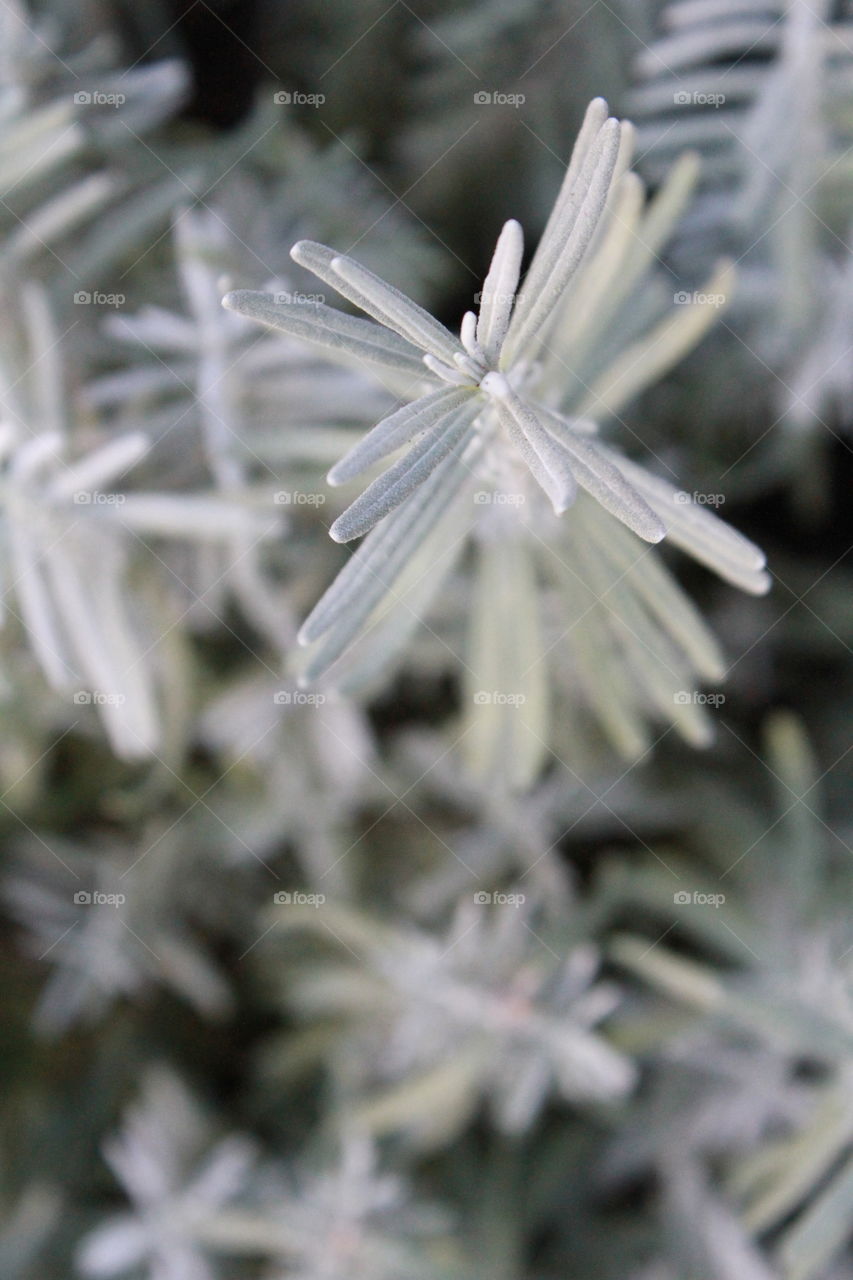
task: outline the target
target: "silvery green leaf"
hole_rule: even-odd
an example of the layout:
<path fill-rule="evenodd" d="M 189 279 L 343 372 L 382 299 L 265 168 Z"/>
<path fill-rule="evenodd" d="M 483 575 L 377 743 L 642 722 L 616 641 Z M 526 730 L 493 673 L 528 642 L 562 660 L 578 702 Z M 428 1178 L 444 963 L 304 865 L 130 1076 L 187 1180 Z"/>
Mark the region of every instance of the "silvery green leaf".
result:
<path fill-rule="evenodd" d="M 617 962 L 642 976 L 648 982 L 664 991 L 675 999 L 699 1010 L 711 1012 L 720 1010 L 726 1003 L 726 993 L 724 985 L 717 974 L 707 966 L 686 958 L 661 945 L 649 947 L 642 937 L 625 933 L 615 935 L 609 952 Z"/>
<path fill-rule="evenodd" d="M 346 655 L 335 663 L 334 685 L 343 693 L 355 694 L 364 693 L 388 673 L 415 632 L 426 625 L 427 616 L 435 598 L 463 551 L 470 522 L 470 493 L 462 485 L 440 519 L 426 532 L 410 557 L 395 584 L 394 590 L 381 601 Z"/>
<path fill-rule="evenodd" d="M 140 343 L 157 352 L 164 351 L 175 357 L 178 353 L 193 354 L 198 350 L 198 334 L 196 325 L 190 320 L 160 306 L 148 305 L 132 316 L 119 316 L 107 319 L 104 330 L 120 340 Z"/>
<path fill-rule="evenodd" d="M 66 638 L 59 625 L 43 575 L 41 560 L 41 549 L 33 533 L 23 521 L 10 522 L 8 534 L 12 573 L 25 627 L 35 654 L 49 683 L 56 689 L 68 688 L 74 674 L 67 660 Z"/>
<path fill-rule="evenodd" d="M 470 397 L 471 391 L 444 387 L 403 406 L 382 420 L 330 469 L 327 480 L 333 486 L 344 484 L 409 442 L 422 432 L 432 427 L 463 406 Z"/>
<path fill-rule="evenodd" d="M 129 1213 L 115 1216 L 92 1231 L 85 1239 L 78 1250 L 77 1263 L 83 1273 L 94 1277 L 115 1275 L 126 1269 L 144 1262 L 149 1241 L 145 1226 Z"/>
<path fill-rule="evenodd" d="M 695 154 L 685 153 L 673 165 L 660 189 L 645 207 L 645 187 L 634 173 L 626 173 L 620 181 L 612 214 L 607 221 L 606 232 L 580 270 L 559 317 L 559 330 L 554 339 L 553 386 L 558 393 L 566 375 L 565 364 L 577 369 L 595 356 L 597 346 L 606 342 L 608 327 L 616 323 L 627 299 L 631 298 L 639 283 L 654 265 L 663 246 L 684 210 L 696 182 L 699 166 Z"/>
<path fill-rule="evenodd" d="M 476 329 L 476 339 L 490 358 L 497 358 L 508 330 L 510 318 L 515 301 L 523 255 L 523 232 L 519 223 L 510 219 L 505 224 L 498 239 L 487 275 L 483 285 Z"/>
<path fill-rule="evenodd" d="M 607 219 L 603 235 L 582 264 L 560 308 L 552 346 L 559 359 L 575 367 L 586 358 L 612 316 L 617 313 L 625 292 L 630 292 L 633 282 L 631 278 L 632 269 L 641 274 L 645 264 L 637 246 L 638 239 L 642 245 L 639 229 L 645 203 L 645 189 L 638 175 L 625 173 L 614 188 L 612 216 Z M 565 378 L 565 370 L 558 368 L 555 372 L 558 386 Z"/>
<path fill-rule="evenodd" d="M 100 113 L 94 126 L 103 142 L 123 145 L 128 131 L 136 135 L 142 134 L 173 114 L 187 95 L 189 77 L 185 63 L 178 56 L 149 62 L 107 75 L 99 72 L 96 88 L 103 93 L 121 93 L 125 96 L 120 119 L 115 109 Z"/>
<path fill-rule="evenodd" d="M 23 382 L 29 395 L 30 407 L 19 415 L 13 410 L 18 425 L 25 423 L 30 413 L 35 415 L 38 427 L 28 432 L 30 440 L 21 447 L 26 450 L 40 436 L 50 441 L 54 436 L 64 437 L 68 420 L 68 410 L 64 387 L 61 345 L 56 332 L 47 291 L 39 285 L 26 284 L 21 291 L 20 299 L 29 346 L 29 359 L 23 379 L 17 379 L 15 384 Z"/>
<path fill-rule="evenodd" d="M 150 448 L 150 443 L 142 433 L 132 433 L 109 442 L 77 461 L 69 463 L 62 471 L 54 476 L 50 490 L 57 500 L 70 499 L 79 493 L 87 493 L 123 481 L 127 472 L 143 458 Z"/>
<path fill-rule="evenodd" d="M 593 496 L 601 505 L 645 541 L 656 544 L 666 536 L 667 529 L 641 493 L 626 477 L 618 463 L 614 465 L 599 445 L 574 432 L 562 418 L 552 413 L 543 413 L 542 422 L 544 427 L 565 451 L 569 458 L 577 483 Z"/>
<path fill-rule="evenodd" d="M 159 716 L 147 666 L 142 660 L 144 655 L 128 614 L 122 582 L 123 556 L 117 546 L 97 538 L 67 538 L 53 547 L 45 567 L 61 624 L 69 641 L 84 687 L 102 690 L 108 697 L 98 706 L 116 753 L 129 759 L 144 757 L 155 748 L 159 735 Z M 99 575 L 94 581 L 87 572 L 89 556 L 99 564 Z"/>
<path fill-rule="evenodd" d="M 20 271 L 28 259 L 35 256 L 69 233 L 103 207 L 117 191 L 117 183 L 112 176 L 98 174 L 86 178 L 40 206 L 28 217 L 27 221 L 7 238 L 4 250 L 5 257 Z"/>
<path fill-rule="evenodd" d="M 423 1074 L 384 1091 L 378 1097 L 357 1107 L 356 1117 L 370 1135 L 378 1138 L 404 1129 L 410 1132 L 429 1134 L 433 1137 L 452 1134 L 464 1124 L 476 1103 L 479 1079 L 484 1071 L 485 1046 L 474 1046 Z"/>
<path fill-rule="evenodd" d="M 367 537 L 304 623 L 299 635 L 300 643 L 307 645 L 332 630 L 328 641 L 310 662 L 304 675 L 309 682 L 341 655 L 385 593 L 391 591 L 398 575 L 428 528 L 443 515 L 455 494 L 468 477 L 468 472 L 460 460 L 474 433 L 469 429 L 468 435 L 438 467 L 407 504 L 394 512 Z"/>
<path fill-rule="evenodd" d="M 379 521 L 402 503 L 421 486 L 467 434 L 472 421 L 481 410 L 479 402 L 471 394 L 461 409 L 451 408 L 411 446 L 407 453 L 373 482 L 330 527 L 330 535 L 336 542 L 347 542 L 366 533 Z"/>
<path fill-rule="evenodd" d="M 234 537 L 264 538 L 272 536 L 280 526 L 280 517 L 253 510 L 216 496 L 141 492 L 123 495 L 123 500 L 116 510 L 115 520 L 120 524 L 141 534 L 164 537 L 221 541 Z"/>
<path fill-rule="evenodd" d="M 546 466 L 539 452 L 533 447 L 528 434 L 521 427 L 517 418 L 506 403 L 498 403 L 496 407 L 500 423 L 504 427 L 511 442 L 516 448 L 536 481 L 549 499 L 555 512 L 559 513 L 567 509 L 576 493 L 575 479 L 573 474 L 563 470 L 558 479 L 553 472 L 559 465 L 558 455 L 554 452 L 554 467 Z"/>
<path fill-rule="evenodd" d="M 483 381 L 483 389 L 493 394 L 499 419 L 533 475 L 549 498 L 556 513 L 562 513 L 570 507 L 577 493 L 576 479 L 565 454 L 544 429 L 531 406 L 514 392 L 502 375 L 490 373 Z"/>
<path fill-rule="evenodd" d="M 322 303 L 277 301 L 273 295 L 244 290 L 230 292 L 221 301 L 227 309 L 298 338 L 315 343 L 327 349 L 382 367 L 401 371 L 423 380 L 427 375 L 421 357 L 409 343 L 373 322 L 349 316 Z"/>
<path fill-rule="evenodd" d="M 604 556 L 618 574 L 623 575 L 644 605 L 655 617 L 657 621 L 683 649 L 700 677 L 711 681 L 723 679 L 726 672 L 726 663 L 716 639 L 705 624 L 699 612 L 659 559 L 646 545 L 634 543 L 627 530 L 618 527 L 602 529 L 598 544 L 599 554 Z"/>
<path fill-rule="evenodd" d="M 302 240 L 292 248 L 291 255 L 299 264 L 312 271 L 356 305 L 418 348 L 430 353 L 439 359 L 452 364 L 453 356 L 463 349 L 453 335 L 405 295 L 353 260 L 337 254 L 325 246 Z"/>
<path fill-rule="evenodd" d="M 552 229 L 547 229 L 519 295 L 507 335 L 502 361 L 502 367 L 542 337 L 571 279 L 578 268 L 595 233 L 606 205 L 619 152 L 620 126 L 617 120 L 608 120 L 601 128 L 578 175 L 576 187 L 566 197 L 564 205 L 557 204 L 559 215 Z"/>
<path fill-rule="evenodd" d="M 547 221 L 538 247 L 522 287 L 522 295 L 530 295 L 535 287 L 541 286 L 553 269 L 559 255 L 560 230 L 566 219 L 566 212 L 574 207 L 583 172 L 589 169 L 590 157 L 602 128 L 608 117 L 608 107 L 604 98 L 595 98 L 588 106 L 554 205 Z M 526 297 L 525 306 L 531 305 L 535 298 Z"/>
<path fill-rule="evenodd" d="M 770 578 L 764 571 L 765 557 L 759 548 L 705 508 L 699 506 L 684 492 L 676 489 L 627 459 L 609 454 L 664 522 L 668 539 L 727 580 L 753 594 L 763 594 L 770 587 Z"/>
<path fill-rule="evenodd" d="M 580 414 L 610 415 L 617 412 L 646 386 L 661 377 L 694 348 L 717 319 L 733 288 L 733 271 L 731 263 L 722 263 L 698 295 L 700 300 L 681 305 L 678 311 L 667 315 L 636 342 L 626 347 L 620 354 L 593 382 L 578 408 Z"/>
<path fill-rule="evenodd" d="M 66 162 L 83 148 L 86 140 L 84 131 L 80 125 L 72 122 L 73 110 L 69 102 L 59 102 L 35 111 L 23 124 L 5 136 L 5 144 L 0 153 L 0 182 L 7 191 L 22 183 L 30 185 L 41 179 L 45 172 Z"/>
<path fill-rule="evenodd" d="M 640 707 L 636 684 L 627 670 L 606 621 L 603 607 L 593 599 L 588 605 L 586 614 L 570 633 L 573 654 L 586 698 L 615 749 L 627 760 L 638 760 L 649 747 L 649 735 Z"/>
<path fill-rule="evenodd" d="M 481 538 L 477 551 L 476 584 L 469 625 L 470 637 L 466 654 L 465 685 L 467 730 L 461 746 L 474 774 L 524 791 L 538 775 L 547 748 L 549 708 L 547 660 L 543 652 L 539 592 L 534 559 L 520 536 L 503 539 Z"/>
<path fill-rule="evenodd" d="M 613 580 L 596 551 L 591 548 L 584 552 L 589 580 L 601 606 L 601 611 L 616 644 L 623 652 L 625 664 L 650 703 L 663 718 L 676 724 L 685 740 L 695 747 L 707 746 L 713 738 L 712 727 L 705 708 L 692 700 L 684 700 L 678 696 L 692 685 L 692 674 L 687 663 L 664 629 L 642 609 L 633 593 L 619 590 L 619 579 Z"/>
<path fill-rule="evenodd" d="M 636 1069 L 628 1058 L 611 1047 L 600 1037 L 580 1027 L 561 1026 L 555 1019 L 554 1025 L 545 1032 L 549 1055 L 555 1066 L 555 1073 L 561 1089 L 567 1098 L 583 1097 L 606 1103 L 620 1099 L 630 1092 L 636 1081 Z"/>
<path fill-rule="evenodd" d="M 451 361 L 461 350 L 457 339 L 422 308 L 357 262 L 344 256 L 335 256 L 331 265 L 336 277 L 357 290 L 366 300 L 371 314 L 420 348 L 437 358 Z"/>

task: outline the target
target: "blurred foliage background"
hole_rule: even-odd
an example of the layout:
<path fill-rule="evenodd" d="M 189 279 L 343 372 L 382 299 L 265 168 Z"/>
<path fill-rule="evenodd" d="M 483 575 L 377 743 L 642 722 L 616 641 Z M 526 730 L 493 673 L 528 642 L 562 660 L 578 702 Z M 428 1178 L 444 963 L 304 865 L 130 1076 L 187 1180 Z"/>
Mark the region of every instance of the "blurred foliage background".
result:
<path fill-rule="evenodd" d="M 465 1280 L 842 1280 L 853 1275 L 853 929 L 851 925 L 851 467 L 853 19 L 849 5 L 808 0 L 482 0 L 468 5 L 300 0 L 145 4 L 15 0 L 0 15 L 0 363 L 3 471 L 0 792 L 4 1038 L 0 1111 L 0 1271 L 12 1280 L 121 1275 L 132 1280 Z M 620 759 L 595 723 L 573 669 L 555 660 L 565 693 L 541 776 L 520 794 L 466 769 L 455 754 L 463 687 L 452 644 L 467 586 L 455 577 L 395 668 L 357 698 L 298 694 L 290 665 L 298 626 L 347 556 L 330 539 L 324 471 L 394 403 L 382 384 L 220 309 L 226 288 L 317 290 L 288 252 L 301 236 L 350 252 L 456 328 L 484 276 L 502 222 L 516 216 L 536 245 L 588 101 L 597 94 L 638 125 L 637 168 L 653 193 L 682 149 L 699 154 L 700 182 L 654 277 L 658 292 L 696 291 L 722 256 L 736 262 L 735 298 L 695 350 L 620 411 L 629 446 L 667 460 L 688 492 L 725 495 L 724 517 L 766 550 L 774 588 L 762 599 L 741 595 L 693 564 L 671 563 L 723 643 L 728 665 L 706 750 L 692 751 L 663 723 L 637 761 Z"/>

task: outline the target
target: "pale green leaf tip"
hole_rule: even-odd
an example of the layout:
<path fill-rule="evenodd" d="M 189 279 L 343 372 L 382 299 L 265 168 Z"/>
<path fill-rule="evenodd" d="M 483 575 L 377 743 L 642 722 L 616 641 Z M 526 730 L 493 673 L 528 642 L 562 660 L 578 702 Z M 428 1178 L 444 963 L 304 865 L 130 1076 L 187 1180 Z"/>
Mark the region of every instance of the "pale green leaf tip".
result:
<path fill-rule="evenodd" d="M 260 299 L 269 302 L 274 302 L 271 294 L 262 291 L 245 290 L 231 290 L 222 297 L 221 304 L 223 308 L 238 314 L 249 315 L 251 311 L 252 303 Z"/>
<path fill-rule="evenodd" d="M 329 530 L 330 537 L 336 542 L 340 544 L 344 544 L 352 540 L 355 535 L 350 534 L 346 532 L 346 525 L 341 526 L 341 517 L 332 524 Z"/>

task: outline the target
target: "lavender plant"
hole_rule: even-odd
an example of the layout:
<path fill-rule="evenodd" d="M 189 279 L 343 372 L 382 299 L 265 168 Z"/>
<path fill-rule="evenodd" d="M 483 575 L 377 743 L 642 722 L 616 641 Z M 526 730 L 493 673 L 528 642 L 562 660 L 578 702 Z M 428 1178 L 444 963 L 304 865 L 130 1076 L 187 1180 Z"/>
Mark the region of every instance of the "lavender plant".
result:
<path fill-rule="evenodd" d="M 227 308 L 407 379 L 404 401 L 329 471 L 329 483 L 342 485 L 406 449 L 333 523 L 329 533 L 339 542 L 370 535 L 302 626 L 299 639 L 312 650 L 302 674 L 307 681 L 344 670 L 349 684 L 360 679 L 359 648 L 371 676 L 405 641 L 472 532 L 483 563 L 466 666 L 477 726 L 471 736 L 475 759 L 488 769 L 508 731 L 503 712 L 508 703 L 524 704 L 528 715 L 506 781 L 523 786 L 535 775 L 547 747 L 545 646 L 537 633 L 538 551 L 542 547 L 546 569 L 565 569 L 583 593 L 584 603 L 571 628 L 597 712 L 629 756 L 646 748 L 641 723 L 646 708 L 679 722 L 687 737 L 701 743 L 708 729 L 677 695 L 693 678 L 718 679 L 725 668 L 715 645 L 663 567 L 643 564 L 642 544 L 668 539 L 742 589 L 761 594 L 769 585 L 762 552 L 685 494 L 591 437 L 646 384 L 672 364 L 698 339 L 730 286 L 725 267 L 709 284 L 702 301 L 670 315 L 645 316 L 639 333 L 621 333 L 622 344 L 595 344 L 620 306 L 638 290 L 687 194 L 689 166 L 680 168 L 648 212 L 639 180 L 629 172 L 633 130 L 608 117 L 605 102 L 591 103 L 552 214 L 520 290 L 523 236 L 515 221 L 504 226 L 475 312 L 466 312 L 458 339 L 412 302 L 354 261 L 310 242 L 296 244 L 292 256 L 374 318 L 366 322 L 317 304 L 277 303 L 270 296 L 236 291 L 223 300 Z M 572 534 L 552 552 L 556 529 L 551 518 L 572 508 Z M 525 504 L 522 521 L 492 510 Z M 585 657 L 595 646 L 599 681 Z M 478 521 L 471 502 L 490 508 Z M 614 656 L 603 666 L 602 639 Z M 503 708 L 487 717 L 479 705 Z M 606 699 L 615 679 L 619 694 Z"/>
<path fill-rule="evenodd" d="M 13 0 L 0 11 L 0 434 L 3 627 L 0 631 L 0 1000 L 0 1273 L 22 1280 L 563 1280 L 851 1280 L 850 949 L 850 538 L 846 435 L 819 452 L 814 421 L 843 427 L 848 376 L 849 14 L 845 6 L 696 2 L 568 7 L 559 0 L 353 7 L 329 4 L 156 6 Z M 640 124 L 609 118 L 600 91 Z"/>

